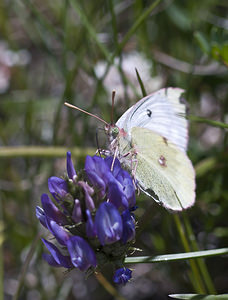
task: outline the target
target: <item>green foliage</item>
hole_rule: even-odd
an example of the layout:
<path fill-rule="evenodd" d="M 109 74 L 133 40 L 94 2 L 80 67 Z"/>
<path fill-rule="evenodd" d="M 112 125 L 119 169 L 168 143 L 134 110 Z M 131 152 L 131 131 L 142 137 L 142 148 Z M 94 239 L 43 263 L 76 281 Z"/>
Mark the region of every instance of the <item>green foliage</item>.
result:
<path fill-rule="evenodd" d="M 40 228 L 35 215 L 35 206 L 40 204 L 40 195 L 48 190 L 47 180 L 51 175 L 59 176 L 65 168 L 64 151 L 71 150 L 77 168 L 83 167 L 85 155 L 96 151 L 96 128 L 102 126 L 98 121 L 64 106 L 65 100 L 98 115 L 109 123 L 111 112 L 111 91 L 116 89 L 115 121 L 131 105 L 141 98 L 144 93 L 148 94 L 161 87 L 168 86 L 177 86 L 186 90 L 185 96 L 190 108 L 189 120 L 190 124 L 189 154 L 196 169 L 197 196 L 195 206 L 182 214 L 174 216 L 142 194 L 139 198 L 136 214 L 138 225 L 135 256 L 157 256 L 210 249 L 226 248 L 228 243 L 227 221 L 228 199 L 227 185 L 228 169 L 227 145 L 228 101 L 228 61 L 227 24 L 228 6 L 226 0 L 176 1 L 131 1 L 23 0 L 13 1 L 1 1 L 0 6 L 0 152 L 1 168 L 0 172 L 1 242 L 4 237 L 4 244 L 0 251 L 0 276 L 3 277 L 3 262 L 4 258 L 5 299 L 11 298 L 18 291 L 18 299 L 109 299 L 121 297 L 114 293 L 106 292 L 92 275 L 85 281 L 83 275 L 76 271 L 65 274 L 63 270 L 50 268 L 42 259 L 43 248 L 40 241 L 35 238 Z M 217 257 L 153 264 L 141 264 L 133 265 L 135 277 L 134 282 L 118 290 L 127 299 L 166 299 L 170 293 L 192 293 L 210 295 L 227 293 L 228 262 L 226 256 Z M 107 142 L 102 130 L 98 130 L 100 147 Z M 31 261 L 26 260 L 35 241 L 36 245 Z M 110 280 L 111 272 L 107 267 L 105 276 Z M 4 298 L 0 285 L 0 300 Z M 19 283 L 20 290 L 15 286 Z"/>

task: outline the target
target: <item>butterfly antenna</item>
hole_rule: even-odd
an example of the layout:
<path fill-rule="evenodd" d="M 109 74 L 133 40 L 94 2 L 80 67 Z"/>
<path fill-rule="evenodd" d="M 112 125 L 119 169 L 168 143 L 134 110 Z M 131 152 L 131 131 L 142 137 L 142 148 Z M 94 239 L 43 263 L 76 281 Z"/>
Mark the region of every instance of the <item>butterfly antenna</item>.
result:
<path fill-rule="evenodd" d="M 66 102 L 63 104 L 69 107 L 77 110 L 82 112 L 95 118 L 102 122 L 106 125 L 108 126 L 109 124 L 104 120 L 94 114 L 88 112 L 80 108 L 69 103 Z"/>
<path fill-rule="evenodd" d="M 115 96 L 116 92 L 114 89 L 112 92 L 112 102 L 111 117 L 111 123 L 113 126 L 114 122 L 114 117 L 113 119 L 114 113 L 114 108 Z"/>

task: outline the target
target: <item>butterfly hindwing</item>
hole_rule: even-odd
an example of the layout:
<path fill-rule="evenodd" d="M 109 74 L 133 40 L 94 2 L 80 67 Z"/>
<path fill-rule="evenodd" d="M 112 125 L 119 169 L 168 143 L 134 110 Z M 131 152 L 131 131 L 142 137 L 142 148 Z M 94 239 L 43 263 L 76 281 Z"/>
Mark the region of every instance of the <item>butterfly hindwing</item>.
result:
<path fill-rule="evenodd" d="M 183 151 L 180 151 L 176 145 L 149 129 L 138 127 L 133 127 L 131 130 L 131 144 L 136 154 L 135 158 L 137 166 L 135 176 L 141 189 L 146 193 L 162 204 L 166 208 L 177 211 L 188 208 L 194 204 L 195 196 L 195 176 L 193 167 L 191 162 Z M 124 160 L 128 167 L 132 166 L 131 158 L 129 157 Z"/>

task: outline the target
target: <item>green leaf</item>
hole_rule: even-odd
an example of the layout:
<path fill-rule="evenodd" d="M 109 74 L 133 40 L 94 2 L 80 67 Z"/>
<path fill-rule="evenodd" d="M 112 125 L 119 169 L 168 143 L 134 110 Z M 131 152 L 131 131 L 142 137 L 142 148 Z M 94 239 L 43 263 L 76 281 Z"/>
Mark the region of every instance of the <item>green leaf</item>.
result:
<path fill-rule="evenodd" d="M 222 122 L 211 120 L 196 116 L 191 115 L 186 117 L 188 118 L 188 119 L 192 121 L 201 123 L 205 123 L 214 127 L 223 128 L 228 128 L 228 124 Z"/>
<path fill-rule="evenodd" d="M 147 95 L 144 85 L 140 76 L 136 67 L 135 69 L 138 81 L 140 85 L 143 97 L 145 97 Z"/>
<path fill-rule="evenodd" d="M 205 37 L 201 32 L 198 31 L 194 33 L 194 37 L 196 40 L 199 46 L 204 53 L 208 55 L 209 53 L 210 55 L 210 46 L 208 42 Z"/>
<path fill-rule="evenodd" d="M 221 51 L 221 56 L 223 61 L 227 63 L 228 63 L 228 43 L 227 43 L 223 45 Z"/>
<path fill-rule="evenodd" d="M 77 1 L 75 0 L 71 0 L 71 4 L 74 10 L 76 11 L 79 16 L 81 21 L 87 30 L 92 39 L 97 45 L 105 57 L 107 61 L 110 61 L 110 55 L 108 50 L 105 46 L 105 45 L 101 43 L 99 39 L 95 30 L 94 29 L 94 25 L 90 23 L 90 22 L 85 13 L 81 8 Z"/>
<path fill-rule="evenodd" d="M 213 295 L 209 295 L 191 294 L 171 294 L 168 296 L 175 299 L 192 300 L 224 300 L 228 300 L 228 294 Z"/>
<path fill-rule="evenodd" d="M 218 249 L 199 251 L 182 253 L 174 254 L 170 254 L 155 256 L 154 257 L 150 256 L 132 257 L 128 257 L 125 259 L 125 263 L 129 264 L 144 263 L 151 263 L 164 262 L 181 260 L 192 259 L 197 258 L 214 256 L 228 254 L 228 248 L 220 248 L 222 249 Z"/>
<path fill-rule="evenodd" d="M 176 5 L 177 4 L 173 4 L 169 6 L 169 7 L 166 11 L 169 17 L 172 21 L 179 29 L 183 31 L 187 31 L 191 29 L 191 20 L 188 14 L 186 9 L 182 9 L 184 8 Z"/>

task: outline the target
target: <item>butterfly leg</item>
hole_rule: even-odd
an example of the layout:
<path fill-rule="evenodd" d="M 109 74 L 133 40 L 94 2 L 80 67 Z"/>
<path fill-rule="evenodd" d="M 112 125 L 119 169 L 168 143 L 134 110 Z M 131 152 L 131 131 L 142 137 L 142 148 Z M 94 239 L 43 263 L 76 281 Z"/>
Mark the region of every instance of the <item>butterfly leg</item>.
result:
<path fill-rule="evenodd" d="M 117 159 L 118 147 L 116 147 L 115 150 L 113 159 L 111 167 L 111 171 L 113 171 L 114 164 L 116 157 Z"/>

